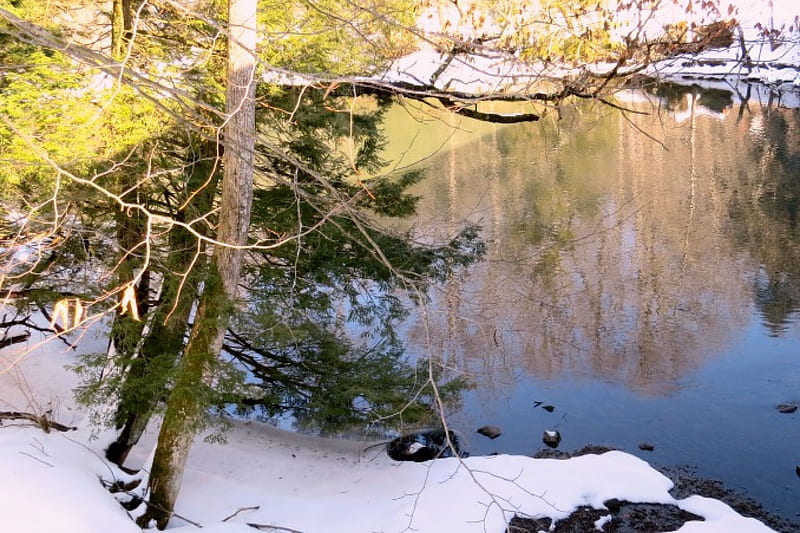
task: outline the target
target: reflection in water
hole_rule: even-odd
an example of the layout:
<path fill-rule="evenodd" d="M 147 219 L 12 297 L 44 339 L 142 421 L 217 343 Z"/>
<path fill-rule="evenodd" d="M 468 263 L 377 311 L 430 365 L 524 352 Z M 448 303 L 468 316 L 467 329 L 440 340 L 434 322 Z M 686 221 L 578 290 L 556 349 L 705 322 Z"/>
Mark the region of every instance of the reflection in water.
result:
<path fill-rule="evenodd" d="M 483 224 L 488 256 L 467 275 L 433 291 L 424 319 L 413 316 L 406 327 L 410 351 L 428 350 L 477 383 L 454 422 L 463 429 L 490 423 L 511 425 L 499 450 L 530 454 L 543 427 L 532 430 L 536 414 L 530 406 L 533 400 L 561 401 L 559 413 L 571 405 L 568 417 L 546 419 L 564 428 L 566 449 L 600 441 L 616 446 L 626 439 L 655 439 L 663 462 L 697 464 L 793 514 L 800 498 L 780 491 L 794 481 L 791 439 L 800 439 L 796 420 L 769 418 L 775 402 L 797 400 L 798 360 L 786 353 L 800 353 L 797 317 L 800 304 L 800 111 L 734 104 L 723 94 L 701 94 L 693 89 L 664 99 L 651 95 L 628 104 L 649 114 L 626 114 L 602 106 L 575 108 L 558 119 L 527 125 L 495 127 L 474 126 L 481 132 L 426 161 L 429 176 L 415 191 L 423 197 L 415 225 L 418 235 L 449 235 L 466 220 Z M 759 454 L 759 467 L 740 464 L 743 453 Z M 491 451 L 485 442 L 472 442 L 476 453 Z"/>
<path fill-rule="evenodd" d="M 653 393 L 669 390 L 676 379 L 730 342 L 730 334 L 745 325 L 756 286 L 756 301 L 768 322 L 777 328 L 798 305 L 788 270 L 798 246 L 786 246 L 792 217 L 764 205 L 768 189 L 781 186 L 765 179 L 792 179 L 786 161 L 776 159 L 791 145 L 789 131 L 768 140 L 762 136 L 773 127 L 753 126 L 753 122 L 772 124 L 778 118 L 791 130 L 783 111 L 713 114 L 696 111 L 703 99 L 688 94 L 688 110 L 673 104 L 683 123 L 653 107 L 641 107 L 652 114 L 624 116 L 606 108 L 582 109 L 559 121 L 498 129 L 429 162 L 429 175 L 447 179 L 427 179 L 421 186 L 420 228 L 450 233 L 462 219 L 482 222 L 489 245 L 487 259 L 465 280 L 454 280 L 433 298 L 429 313 L 442 337 L 435 349 L 467 373 L 507 382 L 521 369 L 538 377 L 573 374 L 597 377 Z M 774 251 L 768 251 L 769 240 L 783 235 Z M 787 264 L 767 265 L 783 252 Z M 410 333 L 415 340 L 424 338 L 420 328 Z"/>

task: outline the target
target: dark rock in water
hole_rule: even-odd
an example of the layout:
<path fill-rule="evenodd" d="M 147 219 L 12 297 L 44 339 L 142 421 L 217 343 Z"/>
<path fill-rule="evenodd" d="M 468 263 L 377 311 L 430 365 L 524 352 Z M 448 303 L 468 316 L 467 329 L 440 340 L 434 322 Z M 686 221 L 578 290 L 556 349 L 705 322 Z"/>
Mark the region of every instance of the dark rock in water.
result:
<path fill-rule="evenodd" d="M 393 459 L 399 461 L 407 461 L 422 462 L 438 458 L 458 456 L 467 457 L 468 453 L 460 449 L 459 437 L 452 431 L 448 431 L 450 443 L 444 430 L 438 429 L 414 433 L 396 438 L 387 444 L 387 454 Z"/>
<path fill-rule="evenodd" d="M 554 406 L 550 405 L 546 405 L 542 406 L 543 409 L 549 412 L 553 412 L 555 408 Z"/>
<path fill-rule="evenodd" d="M 563 460 L 571 458 L 571 454 L 565 451 L 549 448 L 542 448 L 535 453 L 532 457 L 536 459 L 559 459 Z"/>
<path fill-rule="evenodd" d="M 557 448 L 561 441 L 561 436 L 559 432 L 554 430 L 546 430 L 543 434 L 543 443 L 552 448 Z"/>
<path fill-rule="evenodd" d="M 568 452 L 544 448 L 535 453 L 532 457 L 537 458 L 566 459 L 591 454 L 599 455 L 610 451 L 614 451 L 614 448 L 604 446 L 592 445 L 588 445 L 572 452 Z"/>
<path fill-rule="evenodd" d="M 800 477 L 800 465 L 797 465 L 795 470 L 798 477 Z"/>
<path fill-rule="evenodd" d="M 487 425 L 482 427 L 477 430 L 478 433 L 487 437 L 491 439 L 494 439 L 498 437 L 502 434 L 502 430 L 496 426 Z"/>
<path fill-rule="evenodd" d="M 552 524 L 550 518 L 524 518 L 517 515 L 510 521 L 506 533 L 538 533 L 542 531 L 551 531 L 555 533 L 584 533 L 597 530 L 595 524 L 599 519 L 610 515 L 611 519 L 604 525 L 603 530 L 618 533 L 651 533 L 655 531 L 672 531 L 680 528 L 688 521 L 703 520 L 700 516 L 687 512 L 672 504 L 645 504 L 616 500 L 610 500 L 603 503 L 608 510 L 596 509 L 586 506 L 579 507 L 568 516 Z"/>
<path fill-rule="evenodd" d="M 548 531 L 550 528 L 552 523 L 552 519 L 548 517 L 537 518 L 521 517 L 519 515 L 515 515 L 509 523 L 507 528 L 506 533 L 538 533 L 541 531 Z"/>
<path fill-rule="evenodd" d="M 578 457 L 582 455 L 590 455 L 588 454 L 600 455 L 614 450 L 614 448 L 610 448 L 606 446 L 597 446 L 590 444 L 572 452 L 563 452 L 560 450 L 555 450 L 548 448 L 543 448 L 534 454 L 533 455 L 533 459 L 569 459 L 573 457 Z"/>
<path fill-rule="evenodd" d="M 654 451 L 654 445 L 651 444 L 647 442 L 643 442 L 638 445 L 638 446 L 640 450 L 647 451 Z"/>
<path fill-rule="evenodd" d="M 619 513 L 621 509 L 624 502 L 616 498 L 612 498 L 603 502 L 603 505 L 612 513 Z"/>
<path fill-rule="evenodd" d="M 780 412 L 778 413 L 787 414 L 793 413 L 798 410 L 798 405 L 790 403 L 781 403 L 776 406 L 776 409 Z"/>

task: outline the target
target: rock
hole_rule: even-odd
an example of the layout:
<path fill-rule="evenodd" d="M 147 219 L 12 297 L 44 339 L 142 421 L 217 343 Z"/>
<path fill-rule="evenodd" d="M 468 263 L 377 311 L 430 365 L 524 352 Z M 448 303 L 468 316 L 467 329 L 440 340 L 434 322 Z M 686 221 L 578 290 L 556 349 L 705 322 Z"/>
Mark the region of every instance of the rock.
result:
<path fill-rule="evenodd" d="M 654 451 L 654 445 L 651 444 L 647 442 L 641 442 L 638 446 L 640 450 L 647 451 Z"/>
<path fill-rule="evenodd" d="M 559 432 L 554 430 L 546 430 L 543 434 L 543 443 L 552 448 L 557 448 L 561 441 L 561 436 Z"/>
<path fill-rule="evenodd" d="M 599 455 L 615 449 L 603 446 L 592 445 L 588 445 L 572 452 L 568 452 L 544 448 L 536 452 L 533 456 L 535 458 L 567 459 L 575 457 L 592 454 Z"/>
<path fill-rule="evenodd" d="M 649 533 L 655 531 L 672 531 L 680 529 L 688 521 L 700 521 L 704 519 L 670 504 L 647 504 L 616 500 L 609 500 L 603 503 L 610 511 L 583 506 L 576 509 L 569 515 L 552 524 L 549 518 L 533 518 L 514 515 L 505 533 L 540 533 L 546 531 L 553 531 L 559 533 L 581 533 L 598 531 L 597 521 L 605 517 L 607 521 L 601 531 L 612 531 L 618 533 Z"/>
<path fill-rule="evenodd" d="M 460 457 L 465 457 L 469 454 L 461 449 L 458 436 L 451 430 L 447 434 L 441 428 L 402 436 L 388 442 L 386 450 L 388 455 L 393 459 L 399 461 L 408 461 L 421 462 L 443 457 L 452 457 L 456 455 Z M 448 443 L 448 434 L 450 443 Z"/>
<path fill-rule="evenodd" d="M 800 477 L 800 465 L 797 465 L 795 470 L 798 477 Z"/>
<path fill-rule="evenodd" d="M 506 533 L 538 533 L 541 531 L 549 531 L 552 524 L 552 519 L 548 517 L 537 518 L 529 517 L 522 517 L 516 514 L 509 523 L 507 528 Z"/>
<path fill-rule="evenodd" d="M 791 403 L 782 403 L 775 406 L 779 413 L 786 414 L 794 413 L 798 409 L 798 405 Z"/>
<path fill-rule="evenodd" d="M 476 432 L 487 437 L 491 439 L 494 439 L 498 437 L 502 434 L 502 430 L 496 426 L 487 425 L 478 429 Z"/>
<path fill-rule="evenodd" d="M 623 502 L 616 498 L 612 498 L 603 502 L 603 505 L 612 513 L 619 513 L 623 504 Z"/>
<path fill-rule="evenodd" d="M 550 405 L 546 405 L 542 406 L 543 409 L 549 412 L 553 412 L 555 408 L 554 406 Z"/>
<path fill-rule="evenodd" d="M 542 448 L 535 453 L 532 457 L 536 459 L 554 459 L 565 460 L 571 458 L 571 454 L 565 451 L 549 448 Z"/>

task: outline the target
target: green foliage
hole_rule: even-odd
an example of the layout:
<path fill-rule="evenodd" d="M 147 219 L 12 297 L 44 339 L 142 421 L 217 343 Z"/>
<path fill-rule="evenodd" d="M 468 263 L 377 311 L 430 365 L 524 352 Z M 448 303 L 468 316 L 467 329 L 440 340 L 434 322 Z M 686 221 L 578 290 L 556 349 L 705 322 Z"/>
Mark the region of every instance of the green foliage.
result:
<path fill-rule="evenodd" d="M 468 228 L 443 245 L 422 245 L 379 227 L 378 219 L 413 215 L 417 199 L 406 190 L 423 176 L 418 172 L 395 177 L 374 177 L 383 169 L 381 123 L 390 101 L 378 98 L 349 98 L 348 87 L 330 87 L 327 92 L 260 85 L 258 168 L 251 237 L 272 248 L 250 252 L 245 279 L 249 290 L 226 340 L 227 360 L 218 360 L 213 387 L 177 382 L 175 364 L 182 358 L 191 309 L 201 286 L 209 290 L 209 278 L 203 270 L 204 247 L 193 234 L 173 224 L 156 224 L 143 242 L 145 217 L 136 209 L 120 210 L 116 200 L 64 177 L 59 168 L 95 183 L 154 214 L 192 222 L 199 234 L 213 234 L 219 147 L 213 141 L 219 120 L 213 109 L 223 104 L 223 61 L 217 24 L 198 20 L 180 20 L 167 9 L 142 12 L 140 32 L 128 51 L 128 66 L 178 88 L 188 98 L 177 102 L 145 84 L 134 89 L 83 69 L 59 53 L 25 45 L 0 34 L 0 60 L 16 67 L 0 78 L 0 110 L 15 127 L 2 130 L 0 157 L 11 163 L 0 168 L 4 211 L 24 211 L 33 203 L 44 203 L 39 221 L 25 220 L 24 233 L 46 229 L 57 211 L 62 217 L 52 263 L 31 275 L 31 303 L 52 304 L 69 281 L 82 282 L 81 300 L 92 300 L 97 308 L 117 303 L 107 290 L 148 270 L 139 283 L 138 302 L 148 325 L 118 316 L 109 332 L 118 351 L 112 360 L 106 354 L 86 357 L 76 369 L 86 378 L 77 395 L 86 403 L 105 406 L 116 401 L 120 407 L 107 422 L 120 426 L 139 416 L 148 417 L 166 395 L 202 395 L 206 405 L 251 407 L 269 415 L 290 411 L 308 427 L 329 430 L 342 424 L 364 424 L 402 411 L 401 422 L 420 421 L 434 411 L 428 371 L 405 358 L 395 329 L 410 303 L 427 287 L 479 258 L 483 251 L 475 228 Z M 410 22 L 413 12 L 404 0 L 358 5 L 332 1 L 325 3 L 270 4 L 262 13 L 274 27 L 297 24 L 304 36 L 265 45 L 263 53 L 270 63 L 302 69 L 365 73 L 405 44 L 394 23 Z M 441 390 L 446 399 L 463 384 L 453 380 Z M 292 23 L 285 17 L 302 12 Z"/>
<path fill-rule="evenodd" d="M 358 115 L 342 113 L 342 109 L 353 109 L 351 100 L 329 96 L 325 106 L 319 104 L 320 92 L 304 91 L 300 106 L 290 100 L 285 102 L 294 112 L 291 128 L 280 129 L 282 144 L 305 165 L 302 169 L 288 163 L 286 158 L 270 156 L 273 184 L 256 191 L 251 229 L 258 235 L 274 235 L 276 240 L 296 235 L 248 263 L 248 306 L 234 318 L 227 350 L 251 375 L 245 401 L 238 404 L 246 410 L 256 407 L 268 416 L 291 411 L 304 426 L 330 431 L 343 425 L 362 424 L 402 412 L 396 423 L 415 422 L 431 415 L 433 407 L 427 373 L 406 359 L 395 328 L 406 312 L 402 290 L 415 298 L 432 282 L 444 279 L 481 256 L 483 249 L 475 228 L 467 228 L 444 246 L 427 246 L 413 243 L 407 235 L 390 233 L 374 225 L 376 215 L 402 217 L 413 214 L 417 199 L 405 190 L 423 177 L 419 171 L 394 178 L 374 178 L 362 183 L 351 179 L 354 171 L 380 168 L 378 136 L 386 102 L 360 106 Z M 335 151 L 337 136 L 347 135 L 351 146 L 360 146 L 357 157 Z M 453 381 L 446 390 L 452 392 L 464 384 Z M 262 125 L 275 117 L 262 117 Z M 300 97 L 300 91 L 284 93 Z"/>
<path fill-rule="evenodd" d="M 413 25 L 415 15 L 414 2 L 410 0 L 323 0 L 319 1 L 297 0 L 289 2 L 274 0 L 260 0 L 259 5 L 260 22 L 265 37 L 260 47 L 263 59 L 270 65 L 290 69 L 297 72 L 365 75 L 380 67 L 388 60 L 408 52 L 412 45 L 410 33 L 403 28 Z"/>
<path fill-rule="evenodd" d="M 607 3 L 594 0 L 550 0 L 541 2 L 541 12 L 532 20 L 522 24 L 516 33 L 508 36 L 508 45 L 519 49 L 521 59 L 541 59 L 551 62 L 572 62 L 577 63 L 601 60 L 614 60 L 624 48 L 623 43 L 615 42 L 610 31 L 615 27 L 613 9 Z"/>
<path fill-rule="evenodd" d="M 78 165 L 79 161 L 75 154 L 91 153 L 98 139 L 85 128 L 96 111 L 87 99 L 78 94 L 85 80 L 65 59 L 56 53 L 10 42 L 0 50 L 0 62 L 6 65 L 19 65 L 19 69 L 6 73 L 0 81 L 0 112 L 4 118 L 0 125 L 0 157 L 7 163 L 0 167 L 0 180 L 6 187 L 19 184 L 23 178 L 32 177 L 52 176 L 54 171 L 30 145 L 33 140 L 39 149 L 49 154 L 56 163 Z M 13 130 L 6 122 L 12 123 L 19 132 Z"/>
<path fill-rule="evenodd" d="M 380 421 L 384 426 L 430 422 L 435 410 L 427 368 L 423 361 L 416 365 L 404 359 L 401 345 L 394 339 L 378 339 L 375 344 L 356 345 L 354 332 L 345 327 L 346 317 L 338 318 L 320 311 L 313 313 L 303 307 L 303 295 L 298 296 L 296 307 L 275 309 L 273 305 L 278 298 L 263 298 L 256 292 L 252 309 L 237 317 L 234 327 L 247 344 L 231 339 L 228 349 L 251 376 L 238 401 L 232 401 L 243 414 L 254 412 L 267 417 L 292 413 L 301 427 L 329 432 Z M 464 383 L 451 380 L 442 390 L 444 401 L 452 401 Z"/>
<path fill-rule="evenodd" d="M 453 8 L 448 2 L 434 0 L 424 4 L 432 4 L 445 19 L 443 29 L 446 34 L 464 32 L 470 37 L 474 36 L 488 46 L 514 51 L 521 60 L 569 63 L 582 63 L 603 60 L 615 60 L 625 48 L 625 43 L 614 40 L 612 31 L 617 25 L 614 20 L 618 2 L 611 0 L 541 0 L 534 2 L 523 0 L 503 0 L 499 1 L 477 0 L 470 2 L 463 8 Z M 441 47 L 449 49 L 454 45 L 451 39 L 440 39 Z M 460 40 L 463 36 L 455 35 Z M 461 44 L 457 39 L 456 46 Z"/>

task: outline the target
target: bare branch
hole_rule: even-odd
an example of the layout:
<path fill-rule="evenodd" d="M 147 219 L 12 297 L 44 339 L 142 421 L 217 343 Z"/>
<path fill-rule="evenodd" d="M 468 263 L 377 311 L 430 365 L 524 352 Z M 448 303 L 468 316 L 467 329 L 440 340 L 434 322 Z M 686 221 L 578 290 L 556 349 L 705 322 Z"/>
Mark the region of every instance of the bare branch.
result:
<path fill-rule="evenodd" d="M 41 427 L 44 431 L 49 433 L 50 428 L 60 431 L 65 432 L 78 429 L 73 426 L 67 426 L 50 420 L 45 417 L 29 413 L 10 411 L 4 411 L 0 413 L 0 427 L 2 424 L 1 420 L 27 420 L 32 422 Z"/>

